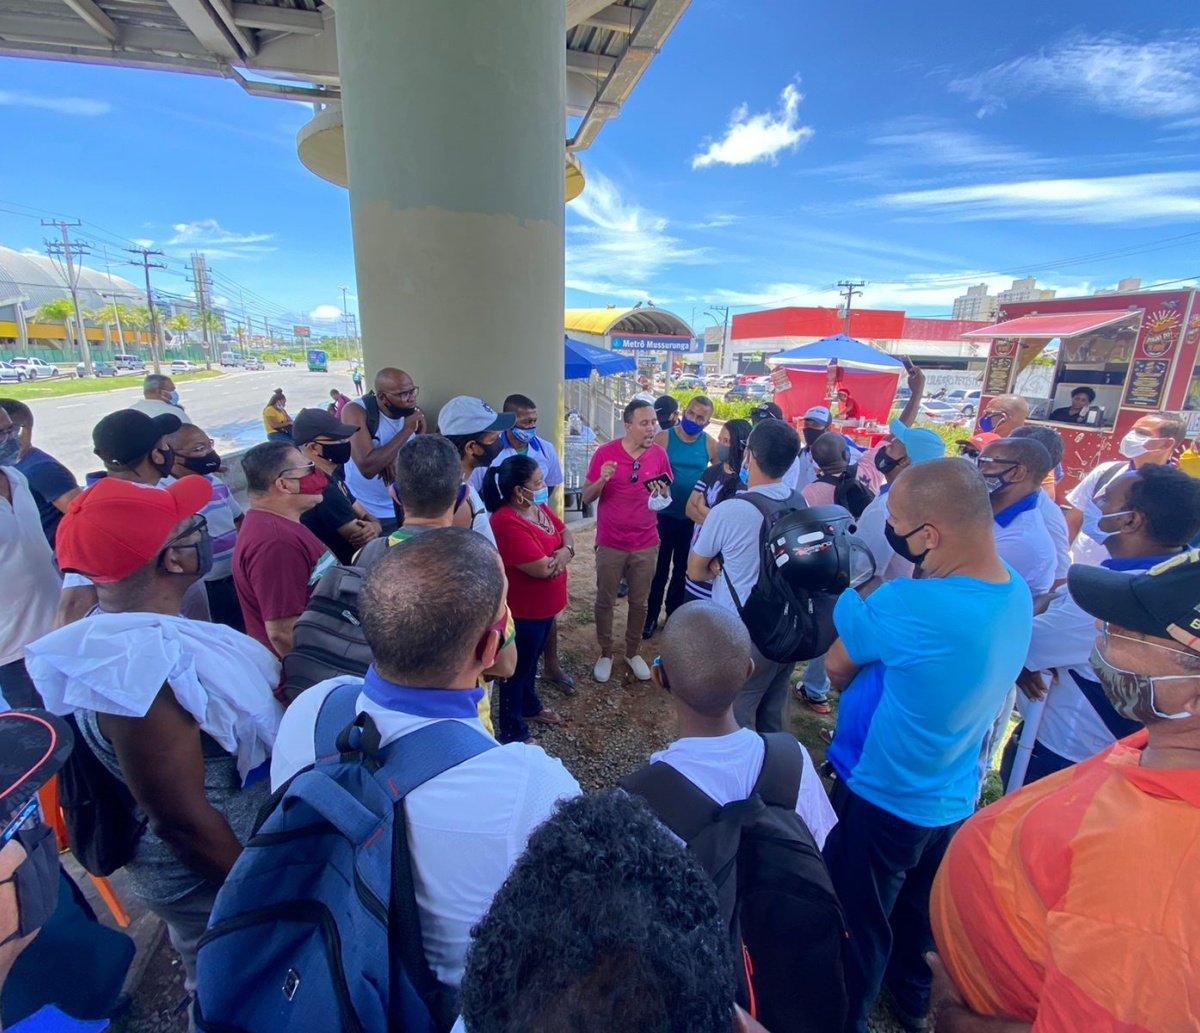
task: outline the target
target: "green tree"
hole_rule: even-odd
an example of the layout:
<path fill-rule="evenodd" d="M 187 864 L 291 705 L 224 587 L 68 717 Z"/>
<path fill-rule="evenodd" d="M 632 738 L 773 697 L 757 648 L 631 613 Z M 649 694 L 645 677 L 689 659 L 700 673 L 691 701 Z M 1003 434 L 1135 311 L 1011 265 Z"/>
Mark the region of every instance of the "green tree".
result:
<path fill-rule="evenodd" d="M 193 327 L 193 321 L 187 312 L 180 312 L 170 318 L 166 323 L 166 328 L 179 334 L 186 340 L 188 333 Z"/>

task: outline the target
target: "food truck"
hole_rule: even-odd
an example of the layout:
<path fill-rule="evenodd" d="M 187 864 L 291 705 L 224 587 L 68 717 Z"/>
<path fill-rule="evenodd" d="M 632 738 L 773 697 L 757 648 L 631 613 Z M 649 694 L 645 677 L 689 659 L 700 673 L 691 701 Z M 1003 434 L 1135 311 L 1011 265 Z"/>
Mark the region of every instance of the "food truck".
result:
<path fill-rule="evenodd" d="M 1005 305 L 996 324 L 968 332 L 963 337 L 989 345 L 979 415 L 985 413 L 992 398 L 1002 394 L 1018 394 L 1029 402 L 1031 423 L 1044 423 L 1060 432 L 1065 445 L 1060 497 L 1100 462 L 1118 457 L 1118 445 L 1137 418 L 1159 411 L 1182 414 L 1188 422 L 1189 438 L 1200 430 L 1200 366 L 1196 363 L 1200 336 L 1200 308 L 1195 290 L 1172 290 L 1023 302 Z M 1095 396 L 1079 411 L 1071 410 L 1072 392 L 1085 387 Z"/>

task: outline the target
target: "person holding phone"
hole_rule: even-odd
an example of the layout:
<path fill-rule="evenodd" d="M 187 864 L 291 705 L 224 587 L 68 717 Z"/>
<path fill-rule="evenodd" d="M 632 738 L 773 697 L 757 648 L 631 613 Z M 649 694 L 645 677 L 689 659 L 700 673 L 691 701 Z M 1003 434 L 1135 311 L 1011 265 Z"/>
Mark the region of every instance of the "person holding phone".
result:
<path fill-rule="evenodd" d="M 659 541 L 655 507 L 666 493 L 661 486 L 646 486 L 662 476 L 673 477 L 671 463 L 665 449 L 654 441 L 659 427 L 652 402 L 636 397 L 623 410 L 625 436 L 600 446 L 592 456 L 581 497 L 584 506 L 598 501 L 595 538 L 597 591 L 594 611 L 600 655 L 593 669 L 594 680 L 602 684 L 611 678 L 613 658 L 613 614 L 621 579 L 628 581 L 628 614 L 625 639 L 625 659 L 636 679 L 649 682 L 651 669 L 638 654 Z"/>

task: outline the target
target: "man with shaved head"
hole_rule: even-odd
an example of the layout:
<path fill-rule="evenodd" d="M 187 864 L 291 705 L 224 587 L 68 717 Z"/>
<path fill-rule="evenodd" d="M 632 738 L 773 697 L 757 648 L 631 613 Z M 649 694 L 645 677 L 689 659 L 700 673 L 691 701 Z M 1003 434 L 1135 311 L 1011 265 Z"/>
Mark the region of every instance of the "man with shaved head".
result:
<path fill-rule="evenodd" d="M 978 789 L 977 763 L 984 737 L 1021 669 L 1031 634 L 1033 597 L 1017 573 L 998 556 L 993 538 L 993 513 L 984 479 L 974 465 L 963 459 L 936 459 L 905 469 L 890 487 L 885 535 L 895 552 L 920 567 L 918 578 L 887 581 L 864 599 L 852 590 L 840 596 L 833 616 L 840 637 L 826 655 L 826 670 L 835 687 L 842 689 L 836 736 L 827 754 L 837 777 L 831 796 L 838 819 L 824 852 L 849 928 L 846 980 L 852 1015 L 846 1029 L 866 1033 L 867 1016 L 882 987 L 891 995 L 894 1010 L 907 1029 L 922 1028 L 929 1005 L 930 972 L 923 957 L 931 945 L 928 900 L 933 877 L 954 831 L 974 810 Z"/>
<path fill-rule="evenodd" d="M 679 739 L 651 757 L 651 765 L 662 762 L 676 769 L 720 806 L 750 797 L 763 767 L 765 752 L 763 737 L 751 729 L 740 728 L 732 710 L 739 691 L 754 670 L 749 634 L 736 613 L 708 601 L 697 600 L 675 610 L 662 633 L 661 653 L 652 670 L 652 681 L 670 694 L 675 706 Z M 803 766 L 795 809 L 821 847 L 837 820 L 807 751 L 797 742 Z"/>
<path fill-rule="evenodd" d="M 995 522 L 994 539 L 999 556 L 1019 573 L 1035 596 L 1049 591 L 1055 579 L 1057 560 L 1056 550 L 1039 505 L 1042 481 L 1051 468 L 1051 457 L 1043 445 L 1032 437 L 996 439 L 985 447 L 977 462 L 987 488 Z"/>
<path fill-rule="evenodd" d="M 358 429 L 351 439 L 351 462 L 345 465 L 346 483 L 355 497 L 372 516 L 380 522 L 384 536 L 397 529 L 400 520 L 389 489 L 395 479 L 395 460 L 400 447 L 415 434 L 425 433 L 426 419 L 417 402 L 419 391 L 408 372 L 386 366 L 376 373 L 373 392 L 347 403 L 340 419 Z"/>
<path fill-rule="evenodd" d="M 1056 499 L 1056 472 L 1059 468 L 1064 454 L 1064 443 L 1059 432 L 1049 427 L 1037 425 L 1026 425 L 1016 429 L 1009 437 L 1016 439 L 1030 438 L 1045 446 L 1050 460 L 1050 472 L 1042 483 L 1042 491 L 1037 498 L 1037 504 L 1055 548 L 1056 559 L 1054 588 L 1065 584 L 1070 561 L 1070 536 L 1065 516 Z"/>
<path fill-rule="evenodd" d="M 1030 410 L 1028 402 L 1021 395 L 1005 394 L 994 397 L 987 405 L 978 422 L 979 431 L 992 432 L 1005 436 L 1022 426 L 1028 418 Z"/>

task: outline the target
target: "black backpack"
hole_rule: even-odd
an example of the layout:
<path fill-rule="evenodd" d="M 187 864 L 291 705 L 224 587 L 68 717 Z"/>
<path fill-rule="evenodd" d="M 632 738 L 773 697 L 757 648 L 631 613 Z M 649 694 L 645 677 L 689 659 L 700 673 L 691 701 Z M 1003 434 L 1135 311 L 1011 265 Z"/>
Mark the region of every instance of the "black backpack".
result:
<path fill-rule="evenodd" d="M 819 482 L 834 485 L 834 503 L 845 508 L 857 519 L 875 498 L 875 493 L 857 478 L 858 466 L 851 465 L 840 475 L 833 476 L 821 475 L 815 479 Z"/>
<path fill-rule="evenodd" d="M 791 584 L 783 577 L 774 543 L 786 529 L 789 515 L 806 510 L 806 504 L 802 496 L 795 491 L 787 501 L 772 500 L 752 490 L 735 497 L 754 506 L 763 517 L 759 543 L 759 578 L 744 602 L 740 600 L 726 570 L 722 571 L 735 606 L 755 646 L 765 658 L 780 663 L 790 663 L 824 655 L 837 637 L 832 617 L 837 595 L 825 592 L 809 592 Z"/>
<path fill-rule="evenodd" d="M 283 660 L 284 679 L 280 695 L 285 705 L 293 701 L 301 692 L 322 681 L 341 675 L 364 676 L 373 658 L 363 630 L 359 612 L 359 599 L 367 570 L 362 568 L 338 565 L 327 570 L 318 581 L 306 606 L 294 625 L 292 650 Z"/>
<path fill-rule="evenodd" d="M 374 440 L 380 421 L 380 411 L 378 401 L 374 391 L 370 391 L 361 398 L 362 405 L 366 413 L 366 425 L 370 437 Z"/>
<path fill-rule="evenodd" d="M 823 859 L 810 830 L 794 811 L 804 766 L 800 746 L 788 732 L 762 735 L 765 747 L 764 766 L 749 799 L 720 806 L 672 766 L 664 762 L 649 764 L 620 781 L 628 792 L 643 797 L 662 822 L 684 842 L 714 882 L 722 912 L 728 923 L 738 981 L 738 1003 L 773 1033 L 841 1033 L 848 1008 L 843 966 L 846 932 L 843 914 Z"/>

